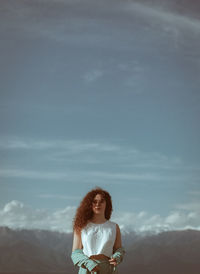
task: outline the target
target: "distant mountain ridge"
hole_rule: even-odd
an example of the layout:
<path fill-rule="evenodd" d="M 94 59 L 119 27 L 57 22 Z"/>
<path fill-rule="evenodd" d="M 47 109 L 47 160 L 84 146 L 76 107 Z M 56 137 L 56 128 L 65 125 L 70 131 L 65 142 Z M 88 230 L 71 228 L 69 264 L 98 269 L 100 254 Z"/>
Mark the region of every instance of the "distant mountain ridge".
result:
<path fill-rule="evenodd" d="M 200 274 L 200 231 L 192 230 L 184 230 L 182 231 L 173 231 L 163 232 L 156 235 L 151 235 L 141 236 L 135 233 L 129 234 L 123 236 L 123 241 L 126 251 L 126 255 L 123 262 L 119 267 L 121 273 L 156 274 Z M 24 274 L 30 272 L 36 273 L 42 272 L 46 274 L 51 272 L 58 273 L 62 273 L 70 274 L 77 273 L 77 268 L 72 265 L 71 258 L 72 234 L 40 230 L 14 230 L 7 227 L 0 227 L 0 273 L 9 273 Z"/>

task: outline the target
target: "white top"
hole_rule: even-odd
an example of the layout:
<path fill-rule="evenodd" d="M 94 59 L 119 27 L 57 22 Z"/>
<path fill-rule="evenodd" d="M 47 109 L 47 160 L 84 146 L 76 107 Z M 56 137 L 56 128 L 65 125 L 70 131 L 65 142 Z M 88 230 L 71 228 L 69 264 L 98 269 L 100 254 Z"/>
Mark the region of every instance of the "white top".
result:
<path fill-rule="evenodd" d="M 116 223 L 112 222 L 108 220 L 108 221 L 105 222 L 101 224 L 97 224 L 90 222 L 82 229 L 81 233 L 81 237 L 83 246 L 83 253 L 89 257 L 92 255 L 103 254 L 109 257 L 113 254 L 113 247 L 115 242 L 116 236 Z"/>

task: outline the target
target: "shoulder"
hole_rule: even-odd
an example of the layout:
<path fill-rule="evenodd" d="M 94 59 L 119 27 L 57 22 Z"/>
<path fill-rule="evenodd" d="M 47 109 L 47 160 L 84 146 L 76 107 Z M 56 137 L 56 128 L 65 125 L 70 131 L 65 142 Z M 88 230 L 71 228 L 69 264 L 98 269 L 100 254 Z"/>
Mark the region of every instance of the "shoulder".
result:
<path fill-rule="evenodd" d="M 116 223 L 114 223 L 116 227 L 116 229 L 119 233 L 120 232 L 120 228 L 118 224 Z"/>
<path fill-rule="evenodd" d="M 118 231 L 120 231 L 119 225 L 115 222 L 108 220 L 108 224 L 114 228 Z"/>
<path fill-rule="evenodd" d="M 116 222 L 109 220 L 107 221 L 112 225 L 118 226 L 119 228 L 119 226 Z"/>
<path fill-rule="evenodd" d="M 111 224 L 113 228 L 116 232 L 117 235 L 120 235 L 121 233 L 119 225 L 115 222 L 110 221 Z"/>
<path fill-rule="evenodd" d="M 107 223 L 109 225 L 116 226 L 116 223 L 110 220 L 108 220 Z"/>

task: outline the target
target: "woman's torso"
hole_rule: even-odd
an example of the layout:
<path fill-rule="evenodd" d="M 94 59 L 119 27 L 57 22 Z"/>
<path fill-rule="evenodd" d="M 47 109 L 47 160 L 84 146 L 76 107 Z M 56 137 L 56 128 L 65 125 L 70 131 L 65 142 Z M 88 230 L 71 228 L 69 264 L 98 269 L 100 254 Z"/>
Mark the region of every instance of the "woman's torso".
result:
<path fill-rule="evenodd" d="M 116 234 L 116 223 L 113 222 L 109 220 L 104 223 L 100 224 L 97 224 L 90 222 L 82 229 L 81 234 L 81 238 L 83 246 L 83 253 L 89 257 L 92 255 L 103 254 L 109 257 L 113 254 L 113 247 L 115 242 Z"/>

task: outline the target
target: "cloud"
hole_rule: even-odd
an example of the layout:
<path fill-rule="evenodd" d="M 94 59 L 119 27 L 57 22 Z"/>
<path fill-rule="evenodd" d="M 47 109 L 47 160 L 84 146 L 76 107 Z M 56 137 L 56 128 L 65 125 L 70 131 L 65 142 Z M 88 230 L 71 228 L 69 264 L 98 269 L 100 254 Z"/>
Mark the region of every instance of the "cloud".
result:
<path fill-rule="evenodd" d="M 135 2 L 131 2 L 127 3 L 127 1 L 123 9 L 130 13 L 131 12 L 137 12 L 137 14 L 140 14 L 146 18 L 149 17 L 155 21 L 156 19 L 160 21 L 160 22 L 167 23 L 174 26 L 184 29 L 186 28 L 195 31 L 200 32 L 200 20 L 191 18 L 184 15 L 181 15 L 173 12 L 169 10 L 163 9 L 161 5 L 159 5 L 151 7 L 150 6 Z"/>
<path fill-rule="evenodd" d="M 92 83 L 99 79 L 100 78 L 104 75 L 104 72 L 103 71 L 98 69 L 94 69 L 94 70 L 87 72 L 83 77 L 84 81 L 88 83 Z"/>
<path fill-rule="evenodd" d="M 0 226 L 7 226 L 13 228 L 43 229 L 54 230 L 65 232 L 72 232 L 72 224 L 75 213 L 76 207 L 71 206 L 51 212 L 43 209 L 34 209 L 27 205 L 26 205 L 19 201 L 13 200 L 5 205 L 0 211 Z M 167 215 L 166 217 L 158 214 L 150 214 L 145 211 L 137 212 L 129 212 L 125 211 L 115 212 L 112 217 L 112 220 L 118 223 L 121 229 L 122 233 L 128 233 L 132 231 L 139 233 L 146 233 L 150 232 L 154 233 L 158 233 L 162 231 L 174 230 L 195 229 L 200 230 L 199 220 L 200 218 L 200 211 L 192 211 L 188 212 L 183 210 L 175 210 Z"/>
<path fill-rule="evenodd" d="M 196 197 L 196 196 L 200 196 L 200 191 L 196 190 L 197 191 L 189 191 L 189 194 Z"/>
<path fill-rule="evenodd" d="M 65 180 L 69 182 L 87 182 L 92 181 L 97 184 L 103 182 L 112 183 L 144 181 L 163 182 L 182 182 L 198 180 L 200 171 L 199 167 L 185 165 L 181 158 L 177 156 L 169 156 L 156 152 L 148 152 L 142 151 L 130 145 L 123 145 L 115 142 L 93 141 L 69 140 L 52 140 L 13 138 L 0 139 L 0 150 L 7 154 L 7 159 L 4 164 L 0 169 L 0 178 L 21 178 L 28 179 Z"/>
<path fill-rule="evenodd" d="M 34 209 L 29 206 L 25 205 L 19 201 L 13 200 L 5 205 L 3 209 L 0 210 L 0 226 L 7 226 L 13 228 L 20 228 L 37 229 L 35 228 L 54 230 L 66 232 L 72 232 L 72 217 L 75 213 L 75 207 L 71 207 L 69 206 L 63 209 L 52 212 L 42 209 Z"/>
<path fill-rule="evenodd" d="M 160 181 L 168 178 L 164 178 L 158 174 L 154 173 L 144 173 L 146 172 L 140 173 L 124 173 L 96 171 L 85 171 L 79 170 L 78 172 L 70 170 L 65 172 L 54 171 L 46 171 L 18 169 L 0 169 L 0 177 L 5 178 L 18 178 L 35 179 L 60 180 L 67 180 L 68 182 L 80 180 L 83 182 L 93 181 L 94 182 L 104 181 L 105 182 L 107 181 L 108 183 L 112 181 L 116 182 L 117 181 L 139 181 L 143 180 L 148 181 Z"/>
<path fill-rule="evenodd" d="M 18 149 L 35 150 L 42 150 L 55 149 L 68 150 L 75 153 L 85 151 L 91 150 L 96 151 L 109 151 L 118 150 L 119 148 L 118 146 L 111 144 L 102 143 L 98 142 L 91 142 L 76 140 L 36 140 L 30 139 L 10 138 L 9 137 L 5 139 L 0 139 L 0 149 L 5 150 L 7 149 L 12 150 Z"/>
<path fill-rule="evenodd" d="M 15 31 L 16 29 L 21 32 L 26 36 L 41 38 L 50 39 L 59 43 L 65 43 L 71 47 L 81 45 L 81 47 L 86 46 L 100 48 L 122 49 L 124 50 L 132 48 L 132 43 L 124 43 L 124 40 L 130 39 L 134 24 L 141 27 L 141 23 L 143 19 L 147 20 L 146 28 L 150 29 L 154 23 L 158 21 L 164 31 L 169 32 L 169 28 L 172 33 L 177 26 L 181 29 L 185 30 L 200 31 L 200 21 L 170 11 L 162 8 L 162 4 L 157 3 L 152 7 L 145 4 L 137 3 L 137 1 L 116 1 L 108 3 L 108 1 L 101 1 L 101 4 L 97 1 L 72 1 L 53 1 L 54 5 L 52 10 L 52 1 L 46 1 L 43 6 L 34 4 L 30 5 L 21 1 L 17 1 L 18 5 L 12 5 L 4 3 L 7 12 L 12 14 L 11 20 L 7 20 L 3 27 L 7 30 Z M 94 72 L 86 76 L 87 81 L 92 81 L 98 77 Z M 119 39 L 119 31 L 125 35 L 127 30 L 131 26 L 129 34 L 126 38 Z M 132 18 L 126 14 L 133 14 Z M 142 18 L 138 19 L 139 14 Z M 128 23 L 132 20 L 132 24 Z M 127 28 L 123 26 L 126 24 Z"/>
<path fill-rule="evenodd" d="M 187 211 L 195 211 L 200 212 L 200 204 L 199 200 L 195 201 L 194 200 L 192 201 L 187 203 L 181 204 L 177 204 L 176 207 L 177 209 Z"/>
<path fill-rule="evenodd" d="M 155 152 L 148 153 L 141 151 L 137 149 L 132 146 L 128 146 L 105 142 L 103 141 L 96 141 L 66 140 L 35 140 L 31 139 L 9 138 L 5 139 L 0 139 L 0 149 L 12 152 L 20 151 L 41 152 L 41 156 L 44 155 L 44 151 L 50 154 L 55 160 L 65 156 L 67 158 L 73 154 L 79 157 L 82 153 L 90 155 L 93 153 L 96 155 L 98 153 L 102 154 L 103 157 L 117 161 L 121 161 L 125 162 L 124 164 L 132 166 L 140 167 L 151 166 L 149 167 L 158 166 L 165 168 L 172 168 L 175 166 L 181 166 L 182 162 L 180 158 L 175 156 L 170 158 L 168 156 Z"/>
<path fill-rule="evenodd" d="M 200 230 L 200 225 L 199 223 L 200 215 L 199 211 L 192 211 L 188 212 L 182 211 L 172 211 L 169 215 L 165 217 L 158 214 L 152 215 L 146 212 L 133 213 L 131 212 L 119 212 L 115 214 L 113 220 L 119 224 L 121 229 L 123 233 L 128 233 L 131 231 L 135 231 L 138 233 L 145 233 L 149 232 L 158 233 L 164 231 L 174 230 L 195 229 Z"/>
<path fill-rule="evenodd" d="M 54 180 L 57 179 L 62 179 L 67 177 L 67 174 L 63 174 L 62 172 L 57 172 L 39 171 L 23 169 L 8 169 L 4 168 L 6 169 L 0 169 L 0 177 L 7 178 L 17 178 L 36 179 L 50 179 Z"/>
<path fill-rule="evenodd" d="M 80 200 L 80 197 L 78 196 L 65 195 L 51 194 L 41 194 L 36 197 L 38 197 L 42 199 L 56 199 L 71 200 Z"/>
<path fill-rule="evenodd" d="M 4 2 L 4 8 L 8 13 L 12 14 L 11 20 L 6 20 L 5 29 L 13 29 L 13 25 L 15 24 L 15 28 L 27 36 L 31 35 L 38 38 L 44 37 L 47 39 L 51 39 L 59 43 L 66 43 L 69 45 L 90 45 L 92 40 L 92 46 L 99 46 L 99 41 L 111 41 L 112 39 L 109 33 L 105 33 L 106 27 L 102 32 L 102 24 L 104 28 L 104 21 L 106 16 L 105 12 L 105 6 L 95 1 L 89 1 L 85 0 L 84 3 L 78 0 L 74 1 L 66 1 L 45 1 L 44 5 L 38 5 L 34 3 L 30 6 L 29 3 L 22 3 L 19 0 L 17 5 L 11 5 Z M 106 3 L 106 11 L 113 13 L 114 6 Z M 52 2 L 54 3 L 52 9 Z M 103 46 L 102 42 L 101 46 Z"/>

